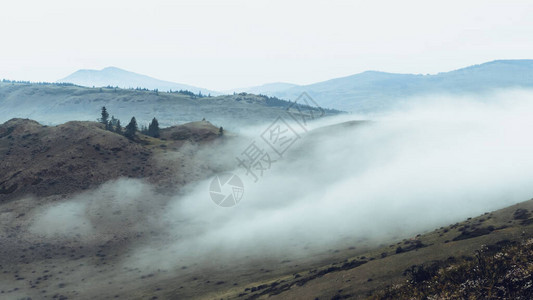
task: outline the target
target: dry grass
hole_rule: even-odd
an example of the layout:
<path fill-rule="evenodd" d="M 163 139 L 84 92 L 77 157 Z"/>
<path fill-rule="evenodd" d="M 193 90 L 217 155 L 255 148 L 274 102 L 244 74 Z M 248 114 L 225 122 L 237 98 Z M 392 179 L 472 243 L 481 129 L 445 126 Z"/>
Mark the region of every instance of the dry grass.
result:
<path fill-rule="evenodd" d="M 476 252 L 475 256 L 464 258 L 456 262 L 437 262 L 425 265 L 413 266 L 405 272 L 409 277 L 405 284 L 390 286 L 384 291 L 375 295 L 370 299 L 533 299 L 533 238 L 521 243 L 502 243 L 489 247 L 485 246 Z"/>

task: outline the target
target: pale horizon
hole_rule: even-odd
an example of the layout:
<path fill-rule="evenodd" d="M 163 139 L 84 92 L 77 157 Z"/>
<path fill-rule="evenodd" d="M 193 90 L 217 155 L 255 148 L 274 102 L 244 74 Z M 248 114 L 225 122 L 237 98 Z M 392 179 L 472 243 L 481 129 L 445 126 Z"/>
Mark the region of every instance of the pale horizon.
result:
<path fill-rule="evenodd" d="M 410 1 L 399 3 L 383 1 L 368 3 L 348 1 L 247 1 L 239 0 L 222 2 L 209 0 L 172 2 L 160 0 L 149 3 L 118 1 L 98 1 L 82 4 L 59 0 L 47 1 L 7 2 L 0 13 L 0 24 L 4 27 L 3 45 L 0 49 L 0 78 L 20 80 L 53 82 L 81 69 L 100 69 L 111 66 L 163 80 L 219 91 L 256 86 L 274 82 L 283 82 L 304 85 L 372 70 L 395 73 L 433 74 L 500 59 L 527 59 L 533 51 L 533 19 L 528 17 L 533 13 L 533 3 L 529 1 L 510 1 L 503 4 L 493 1 L 484 1 L 427 3 L 423 1 Z"/>
<path fill-rule="evenodd" d="M 131 70 L 116 66 L 109 66 L 98 69 L 91 69 L 89 68 L 76 70 L 62 77 L 55 80 L 45 81 L 47 80 L 32 80 L 22 79 L 0 78 L 0 80 L 21 81 L 56 83 L 63 83 L 62 79 L 78 71 L 88 70 L 91 71 L 101 71 L 108 68 L 115 68 L 132 73 L 148 76 L 155 79 L 175 83 L 186 84 L 206 89 L 217 92 L 228 92 L 251 88 L 258 87 L 270 84 L 292 84 L 301 86 L 310 85 L 317 83 L 359 74 L 364 72 L 371 71 L 382 72 L 387 73 L 423 75 L 432 75 L 454 71 L 460 69 L 495 61 L 510 60 L 532 60 L 528 58 L 517 58 L 513 59 L 497 59 L 464 66 L 449 70 L 433 72 L 434 73 L 418 73 L 396 72 L 390 72 L 382 70 L 365 70 L 360 72 L 329 78 L 319 81 L 299 84 L 292 82 L 277 81 L 260 83 L 255 85 L 243 86 L 239 86 L 222 90 L 213 89 L 209 87 L 199 86 L 185 82 L 176 82 L 165 79 L 152 76 L 149 74 L 144 74 Z"/>

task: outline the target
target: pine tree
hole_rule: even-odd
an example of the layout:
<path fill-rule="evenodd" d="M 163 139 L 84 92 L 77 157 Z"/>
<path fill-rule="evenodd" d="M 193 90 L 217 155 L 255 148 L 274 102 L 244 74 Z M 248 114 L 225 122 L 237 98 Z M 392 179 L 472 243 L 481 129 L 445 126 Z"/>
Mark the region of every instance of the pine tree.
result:
<path fill-rule="evenodd" d="M 115 130 L 114 131 L 118 134 L 122 135 L 123 133 L 122 126 L 121 128 L 120 120 L 117 120 L 115 127 L 114 126 Z"/>
<path fill-rule="evenodd" d="M 137 124 L 135 117 L 132 117 L 131 121 L 130 122 L 125 128 L 125 132 L 124 134 L 127 138 L 132 139 L 134 138 L 136 133 L 138 129 Z"/>
<path fill-rule="evenodd" d="M 110 120 L 110 124 L 114 127 L 117 125 L 118 119 L 116 119 L 113 115 Z"/>
<path fill-rule="evenodd" d="M 149 125 L 148 130 L 148 135 L 152 137 L 159 138 L 160 134 L 160 130 L 158 122 L 156 118 L 154 117 L 152 121 Z"/>
<path fill-rule="evenodd" d="M 106 129 L 109 121 L 109 115 L 105 106 L 103 106 L 101 112 L 101 118 L 97 120 L 102 124 L 106 125 Z"/>
<path fill-rule="evenodd" d="M 106 126 L 106 129 L 113 132 L 115 131 L 115 128 L 117 124 L 118 119 L 114 118 L 114 116 L 112 116 L 110 120 Z"/>

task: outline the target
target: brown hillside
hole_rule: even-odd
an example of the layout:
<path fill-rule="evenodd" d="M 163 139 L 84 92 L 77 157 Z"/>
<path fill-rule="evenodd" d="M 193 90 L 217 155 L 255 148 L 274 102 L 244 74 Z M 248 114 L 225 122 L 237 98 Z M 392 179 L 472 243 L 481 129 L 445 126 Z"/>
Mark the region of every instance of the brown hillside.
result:
<path fill-rule="evenodd" d="M 104 129 L 102 124 L 94 122 L 84 122 L 74 121 L 52 127 L 43 126 L 34 121 L 26 119 L 13 119 L 0 126 L 0 196 L 0 203 L 27 194 L 44 196 L 73 193 L 99 185 L 111 179 L 122 177 L 146 178 L 153 182 L 166 182 L 160 178 L 169 178 L 171 182 L 167 180 L 166 184 L 172 184 L 173 175 L 179 168 L 158 163 L 153 155 L 166 152 L 166 145 L 160 140 L 141 135 L 136 143 L 122 136 Z M 191 142 L 211 140 L 218 136 L 218 129 L 207 122 L 197 122 L 162 130 L 162 136 L 169 134 L 172 138 Z M 180 167 L 185 165 L 175 160 Z M 178 145 L 173 145 L 174 152 Z M 195 172 L 191 169 L 185 172 Z M 154 147 L 155 143 L 161 147 Z"/>

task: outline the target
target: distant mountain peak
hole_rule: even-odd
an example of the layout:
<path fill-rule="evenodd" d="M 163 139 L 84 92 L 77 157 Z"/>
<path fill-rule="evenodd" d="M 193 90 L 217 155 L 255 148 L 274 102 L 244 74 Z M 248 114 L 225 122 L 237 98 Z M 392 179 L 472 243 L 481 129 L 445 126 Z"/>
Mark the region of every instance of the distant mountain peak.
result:
<path fill-rule="evenodd" d="M 106 67 L 98 71 L 99 70 L 91 70 L 89 71 L 100 72 L 114 72 L 129 73 L 138 74 L 133 72 L 132 72 L 113 66 L 108 66 L 110 67 Z"/>
<path fill-rule="evenodd" d="M 108 71 L 113 70 L 126 71 L 122 69 L 114 66 L 109 66 L 104 68 L 100 71 Z"/>
<path fill-rule="evenodd" d="M 109 66 L 100 70 L 88 69 L 82 69 L 75 72 L 64 78 L 57 81 L 58 82 L 72 83 L 77 85 L 91 87 L 117 86 L 121 88 L 144 88 L 152 90 L 157 89 L 163 91 L 174 90 L 172 91 L 182 90 L 186 90 L 197 93 L 217 95 L 220 93 L 206 89 L 185 84 L 161 80 L 145 75 L 129 71 L 113 66 Z"/>

